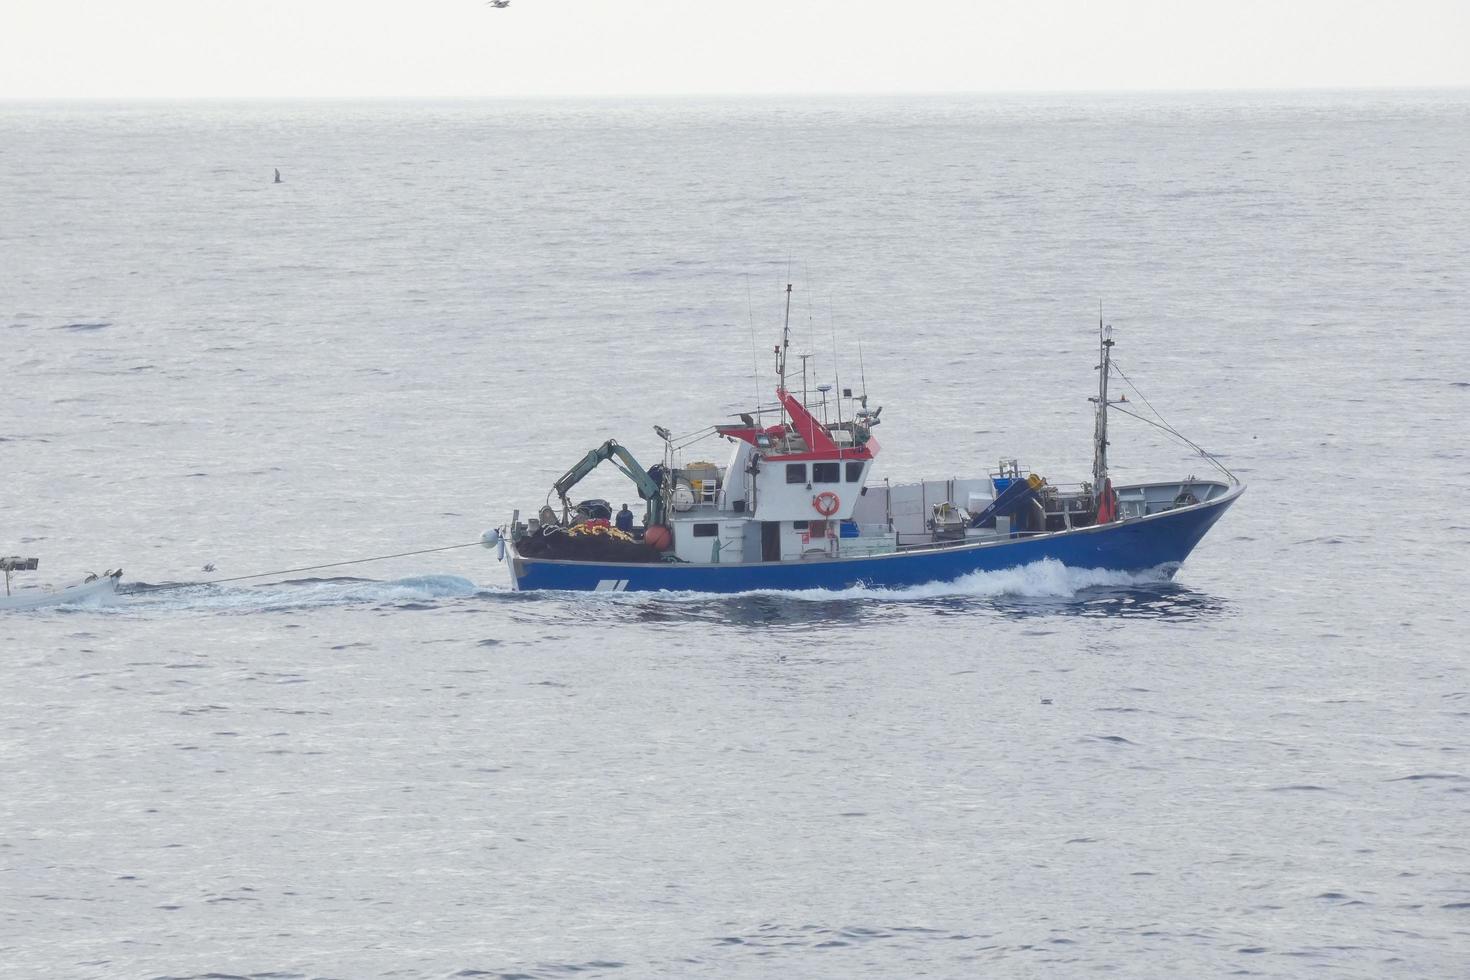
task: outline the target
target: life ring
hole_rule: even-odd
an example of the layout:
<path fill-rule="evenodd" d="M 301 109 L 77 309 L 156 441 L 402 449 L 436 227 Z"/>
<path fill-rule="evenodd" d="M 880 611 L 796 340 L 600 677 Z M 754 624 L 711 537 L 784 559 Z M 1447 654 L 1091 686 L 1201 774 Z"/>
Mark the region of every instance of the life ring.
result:
<path fill-rule="evenodd" d="M 815 511 L 825 517 L 829 517 L 837 512 L 840 507 L 840 499 L 836 493 L 829 491 L 823 491 L 815 496 L 812 501 L 812 505 Z"/>

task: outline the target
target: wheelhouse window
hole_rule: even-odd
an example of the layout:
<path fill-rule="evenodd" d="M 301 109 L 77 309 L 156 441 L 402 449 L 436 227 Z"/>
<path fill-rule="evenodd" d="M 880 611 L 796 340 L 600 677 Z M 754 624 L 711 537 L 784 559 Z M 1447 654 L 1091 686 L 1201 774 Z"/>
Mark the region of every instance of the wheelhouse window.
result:
<path fill-rule="evenodd" d="M 807 473 L 807 464 L 803 463 L 790 463 L 786 465 L 786 482 L 789 484 L 804 484 L 808 482 Z"/>
<path fill-rule="evenodd" d="M 846 482 L 855 483 L 861 481 L 864 467 L 864 463 L 857 461 L 848 461 L 846 464 Z"/>
<path fill-rule="evenodd" d="M 837 483 L 841 481 L 841 464 L 836 462 L 824 463 L 820 462 L 812 464 L 812 483 Z"/>
<path fill-rule="evenodd" d="M 793 530 L 800 531 L 808 530 L 808 521 L 802 520 L 794 521 L 792 523 Z"/>
<path fill-rule="evenodd" d="M 696 523 L 692 525 L 692 535 L 697 538 L 712 537 L 718 537 L 718 523 Z"/>

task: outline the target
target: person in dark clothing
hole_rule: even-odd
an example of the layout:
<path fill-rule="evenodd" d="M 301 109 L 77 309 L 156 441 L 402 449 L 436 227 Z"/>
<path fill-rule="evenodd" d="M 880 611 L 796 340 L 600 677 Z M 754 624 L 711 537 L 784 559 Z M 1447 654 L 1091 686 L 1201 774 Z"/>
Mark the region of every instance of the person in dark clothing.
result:
<path fill-rule="evenodd" d="M 631 534 L 634 526 L 634 516 L 625 502 L 616 516 L 615 523 L 617 530 Z"/>

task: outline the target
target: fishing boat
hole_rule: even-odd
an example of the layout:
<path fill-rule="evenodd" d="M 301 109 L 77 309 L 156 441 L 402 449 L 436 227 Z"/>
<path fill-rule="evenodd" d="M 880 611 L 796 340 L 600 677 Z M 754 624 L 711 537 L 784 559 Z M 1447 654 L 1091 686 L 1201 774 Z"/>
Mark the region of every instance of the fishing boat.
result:
<path fill-rule="evenodd" d="M 1112 329 L 1098 322 L 1099 355 L 1091 479 L 1074 485 L 1057 484 L 1007 458 L 982 476 L 901 484 L 876 480 L 872 472 L 880 447 L 872 432 L 881 422 L 882 406 L 869 408 L 865 377 L 861 393 L 827 384 L 808 389 L 804 359 L 801 395 L 788 387 L 790 284 L 781 344 L 775 347 L 776 401 L 693 435 L 721 437 L 731 447 L 725 463 L 680 461 L 691 439 L 676 439 L 662 426 L 653 427 L 664 445 L 662 461 L 646 469 L 615 439 L 592 450 L 554 483 L 537 515 L 486 533 L 485 540 L 509 565 L 513 588 L 520 590 L 741 592 L 746 591 L 909 587 L 1052 560 L 1071 567 L 1171 576 L 1245 488 L 1222 464 L 1162 421 L 1137 413 L 1125 395 L 1114 399 L 1108 385 L 1114 375 L 1131 384 L 1112 361 Z M 1114 486 L 1108 471 L 1108 420 L 1111 411 L 1121 411 L 1177 435 L 1220 471 L 1224 479 L 1182 479 Z M 605 500 L 572 501 L 572 489 L 601 463 L 609 461 L 631 480 L 644 506 L 641 523 L 614 516 Z"/>
<path fill-rule="evenodd" d="M 28 610 L 74 603 L 112 595 L 116 592 L 122 569 L 109 570 L 100 575 L 94 573 L 75 583 L 60 586 L 47 584 L 29 585 L 17 585 L 13 583 L 13 573 L 35 571 L 39 568 L 38 558 L 0 557 L 0 570 L 4 573 L 5 587 L 4 594 L 0 596 L 0 611 Z"/>

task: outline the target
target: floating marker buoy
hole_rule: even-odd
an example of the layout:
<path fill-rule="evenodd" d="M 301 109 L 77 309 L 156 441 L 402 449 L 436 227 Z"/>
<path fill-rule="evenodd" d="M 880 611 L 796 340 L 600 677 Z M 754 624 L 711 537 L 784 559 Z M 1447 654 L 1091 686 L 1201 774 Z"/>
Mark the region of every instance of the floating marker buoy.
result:
<path fill-rule="evenodd" d="M 654 524 L 648 527 L 644 534 L 643 540 L 645 544 L 659 551 L 665 551 L 672 547 L 673 541 L 670 529 L 663 525 Z"/>

